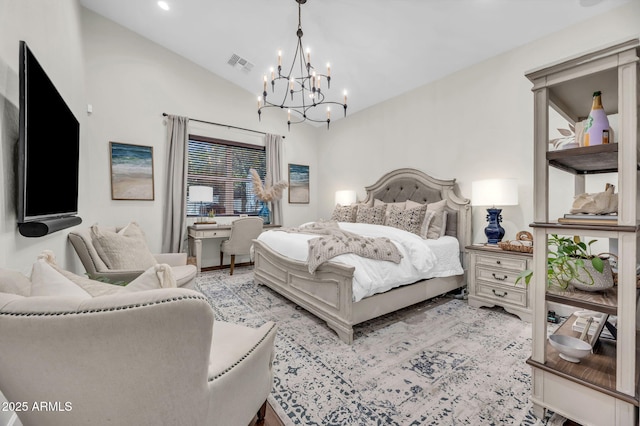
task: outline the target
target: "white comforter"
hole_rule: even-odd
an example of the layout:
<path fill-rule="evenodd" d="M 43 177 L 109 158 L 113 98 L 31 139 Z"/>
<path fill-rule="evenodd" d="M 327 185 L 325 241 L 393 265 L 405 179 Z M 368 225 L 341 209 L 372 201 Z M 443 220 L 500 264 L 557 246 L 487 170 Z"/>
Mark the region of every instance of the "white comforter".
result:
<path fill-rule="evenodd" d="M 395 243 L 403 257 L 399 265 L 388 261 L 367 259 L 354 254 L 345 254 L 334 257 L 331 261 L 344 263 L 355 267 L 353 283 L 353 298 L 356 302 L 368 296 L 386 291 L 399 286 L 412 283 L 422 279 L 463 274 L 459 252 L 459 243 L 454 237 L 445 236 L 436 240 L 424 239 L 412 233 L 388 226 L 354 223 L 339 222 L 339 227 L 347 231 L 370 237 L 387 237 Z M 274 230 L 262 232 L 258 239 L 280 254 L 299 261 L 306 261 L 308 253 L 308 240 L 319 236 L 307 234 L 291 233 Z"/>

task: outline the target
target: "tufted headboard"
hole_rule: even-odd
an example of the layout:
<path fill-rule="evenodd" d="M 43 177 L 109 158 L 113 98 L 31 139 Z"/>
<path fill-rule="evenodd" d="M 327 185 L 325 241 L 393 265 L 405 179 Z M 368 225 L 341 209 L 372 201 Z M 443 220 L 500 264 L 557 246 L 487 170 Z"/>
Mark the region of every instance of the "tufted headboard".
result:
<path fill-rule="evenodd" d="M 384 202 L 402 202 L 408 200 L 420 203 L 431 203 L 447 199 L 447 219 L 446 234 L 457 238 L 462 252 L 466 246 L 471 244 L 471 214 L 470 201 L 460 195 L 459 188 L 454 179 L 444 180 L 434 178 L 416 169 L 402 168 L 390 172 L 381 177 L 377 182 L 372 185 L 365 187 L 367 195 L 363 203 L 372 204 L 375 198 Z"/>

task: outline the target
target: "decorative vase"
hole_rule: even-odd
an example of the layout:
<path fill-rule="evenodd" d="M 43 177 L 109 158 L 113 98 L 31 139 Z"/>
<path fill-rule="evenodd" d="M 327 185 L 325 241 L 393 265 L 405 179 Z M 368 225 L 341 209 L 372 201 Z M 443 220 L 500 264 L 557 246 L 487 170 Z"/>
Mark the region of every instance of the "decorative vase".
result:
<path fill-rule="evenodd" d="M 585 260 L 584 267 L 580 267 L 579 275 L 577 279 L 572 279 L 569 283 L 575 288 L 581 290 L 590 292 L 606 290 L 614 286 L 613 273 L 608 259 L 604 261 L 604 269 L 602 273 L 598 272 L 593 266 L 589 260 Z"/>
<path fill-rule="evenodd" d="M 258 213 L 258 216 L 262 218 L 265 225 L 270 223 L 270 210 L 267 202 L 261 202 L 261 207 Z"/>
<path fill-rule="evenodd" d="M 610 131 L 608 118 L 603 108 L 601 97 L 601 91 L 593 92 L 593 102 L 591 111 L 586 121 L 584 133 L 584 145 L 587 146 L 599 145 L 609 143 L 610 137 Z"/>

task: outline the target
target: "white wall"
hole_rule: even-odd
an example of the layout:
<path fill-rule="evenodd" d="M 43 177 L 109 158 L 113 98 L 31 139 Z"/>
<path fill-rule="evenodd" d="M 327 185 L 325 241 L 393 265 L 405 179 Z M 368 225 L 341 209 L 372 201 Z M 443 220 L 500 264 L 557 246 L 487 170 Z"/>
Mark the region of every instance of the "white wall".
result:
<path fill-rule="evenodd" d="M 533 196 L 533 99 L 530 82 L 524 76 L 527 71 L 627 37 L 639 36 L 640 2 L 633 2 L 611 12 L 493 58 L 336 122 L 329 133 L 319 135 L 322 190 L 319 196 L 319 215 L 326 217 L 332 213 L 334 191 L 340 189 L 356 189 L 361 199 L 365 196 L 364 187 L 373 183 L 385 172 L 401 167 L 414 167 L 439 178 L 456 178 L 464 196 L 471 198 L 471 181 L 487 178 L 512 177 L 519 181 L 519 206 L 503 208 L 505 239 L 513 238 L 519 230 L 527 229 L 532 220 Z M 473 219 L 474 241 L 486 241 L 483 230 L 486 225 L 486 208 L 474 208 Z M 569 205 L 573 197 L 565 191 L 556 191 L 554 205 Z M 557 188 L 573 188 L 572 184 L 566 185 L 562 179 L 569 179 L 565 173 L 556 180 Z M 586 102 L 590 103 L 591 93 L 585 93 Z M 587 190 L 596 190 L 588 185 Z"/>
<path fill-rule="evenodd" d="M 91 192 L 91 207 L 87 215 L 87 223 L 118 224 L 136 220 L 145 231 L 150 248 L 155 252 L 160 250 L 166 182 L 166 124 L 162 112 L 284 135 L 284 165 L 282 171 L 283 178 L 287 178 L 286 163 L 309 164 L 313 183 L 318 167 L 314 128 L 306 125 L 292 127 L 291 133 L 287 131 L 286 118 L 280 111 L 263 113 L 262 122 L 258 121 L 255 96 L 176 54 L 87 9 L 82 9 L 83 38 L 86 69 L 87 102 L 93 106 L 93 113 L 88 116 L 88 136 L 84 142 L 88 152 L 82 161 L 86 166 Z M 111 200 L 109 166 L 109 141 L 152 146 L 154 151 L 155 201 L 133 201 Z M 264 146 L 263 135 L 191 121 L 190 133 L 255 144 Z M 309 205 L 288 205 L 285 192 L 283 207 L 285 225 L 294 225 L 316 218 L 316 197 Z M 218 241 L 206 241 L 203 248 L 204 266 L 218 265 Z"/>
<path fill-rule="evenodd" d="M 80 8 L 76 0 L 58 0 L 54 2 L 46 0 L 0 0 L 0 212 L 0 266 L 22 271 L 28 274 L 37 255 L 46 248 L 55 251 L 59 264 L 66 265 L 76 256 L 66 239 L 66 232 L 60 232 L 40 238 L 25 238 L 18 233 L 16 214 L 16 199 L 15 152 L 18 133 L 19 88 L 18 84 L 19 40 L 25 40 L 79 121 L 81 140 L 87 139 L 87 129 L 84 111 L 85 100 L 84 83 L 84 65 L 80 32 Z M 88 187 L 81 182 L 80 189 L 80 217 L 86 212 Z M 81 155 L 86 155 L 86 145 L 81 145 Z M 55 143 L 55 131 L 51 131 L 51 143 Z M 52 170 L 43 170 L 43 175 L 56 172 Z M 61 189 L 52 187 L 52 192 Z M 80 177 L 86 176 L 86 170 Z"/>

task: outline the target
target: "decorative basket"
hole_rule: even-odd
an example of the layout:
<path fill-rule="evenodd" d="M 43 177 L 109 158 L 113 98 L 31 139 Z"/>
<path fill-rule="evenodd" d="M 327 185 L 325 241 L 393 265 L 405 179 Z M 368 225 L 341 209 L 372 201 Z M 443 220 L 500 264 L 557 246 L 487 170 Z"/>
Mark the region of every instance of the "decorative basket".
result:
<path fill-rule="evenodd" d="M 533 253 L 533 238 L 532 234 L 526 231 L 520 231 L 516 236 L 516 240 L 512 240 L 500 242 L 499 241 L 498 245 L 502 250 L 519 252 L 526 253 Z"/>

